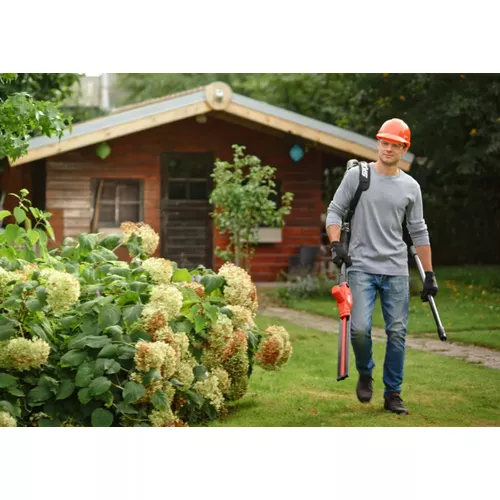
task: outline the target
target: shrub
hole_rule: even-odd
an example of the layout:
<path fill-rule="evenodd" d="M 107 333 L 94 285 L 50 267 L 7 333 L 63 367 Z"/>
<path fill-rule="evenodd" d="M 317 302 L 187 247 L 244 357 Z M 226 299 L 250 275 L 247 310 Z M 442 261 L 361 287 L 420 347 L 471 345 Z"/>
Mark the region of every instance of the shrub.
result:
<path fill-rule="evenodd" d="M 0 238 L 0 426 L 183 426 L 217 418 L 224 414 L 226 401 L 240 398 L 245 394 L 254 364 L 269 370 L 279 369 L 288 359 L 292 350 L 287 330 L 261 332 L 254 322 L 258 301 L 255 286 L 247 272 L 232 264 L 224 264 L 218 272 L 200 266 L 192 270 L 178 268 L 175 262 L 151 256 L 158 246 L 158 235 L 146 224 L 124 223 L 120 235 L 109 235 L 100 241 L 98 234 L 80 234 L 77 239 L 66 238 L 61 246 L 48 252 L 46 231 L 53 237 L 48 219 L 51 215 L 31 208 L 25 191 L 16 210 L 16 224 L 8 224 Z M 262 357 L 261 341 L 279 337 L 276 355 Z M 120 246 L 128 247 L 130 262 L 119 261 L 115 253 Z"/>

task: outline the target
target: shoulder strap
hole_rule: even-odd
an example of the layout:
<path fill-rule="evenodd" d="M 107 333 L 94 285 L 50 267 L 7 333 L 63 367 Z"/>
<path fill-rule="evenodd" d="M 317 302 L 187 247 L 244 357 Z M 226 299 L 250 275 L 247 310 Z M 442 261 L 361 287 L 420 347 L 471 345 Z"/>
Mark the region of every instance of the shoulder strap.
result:
<path fill-rule="evenodd" d="M 367 162 L 362 161 L 360 162 L 356 161 L 356 164 L 352 164 L 351 168 L 357 164 L 359 167 L 359 182 L 358 187 L 352 200 L 351 201 L 349 208 L 344 219 L 344 223 L 349 223 L 353 215 L 358 202 L 363 191 L 365 191 L 369 188 L 370 184 L 370 169 Z M 350 160 L 351 163 L 354 160 Z"/>

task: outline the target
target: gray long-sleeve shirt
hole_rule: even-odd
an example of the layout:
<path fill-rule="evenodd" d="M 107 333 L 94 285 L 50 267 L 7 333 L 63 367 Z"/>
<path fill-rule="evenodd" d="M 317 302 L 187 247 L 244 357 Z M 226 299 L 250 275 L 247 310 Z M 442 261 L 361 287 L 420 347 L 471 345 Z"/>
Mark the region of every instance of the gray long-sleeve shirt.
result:
<path fill-rule="evenodd" d="M 403 240 L 402 226 L 405 215 L 408 231 L 415 246 L 430 245 L 427 228 L 423 215 L 422 197 L 419 183 L 400 169 L 397 176 L 385 176 L 376 171 L 374 163 L 369 164 L 371 177 L 369 189 L 362 193 L 351 221 L 351 236 L 349 251 L 353 264 L 347 271 L 357 270 L 375 274 L 393 275 L 408 275 L 407 247 Z M 326 222 L 326 227 L 333 224 L 341 225 L 342 220 L 357 189 L 359 182 L 359 167 L 353 167 L 346 173 L 328 208 Z"/>

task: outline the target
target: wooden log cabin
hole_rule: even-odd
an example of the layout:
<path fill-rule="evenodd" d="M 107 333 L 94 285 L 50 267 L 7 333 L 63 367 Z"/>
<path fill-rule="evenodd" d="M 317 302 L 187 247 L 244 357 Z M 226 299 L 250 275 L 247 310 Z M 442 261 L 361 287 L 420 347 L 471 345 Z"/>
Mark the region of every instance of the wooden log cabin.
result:
<path fill-rule="evenodd" d="M 322 198 L 322 183 L 326 169 L 345 166 L 347 159 L 377 160 L 376 140 L 234 93 L 226 83 L 216 82 L 207 86 L 117 109 L 108 115 L 72 126 L 72 132 L 67 131 L 62 139 L 41 137 L 32 139 L 28 153 L 0 174 L 2 192 L 17 192 L 24 187 L 31 192 L 34 205 L 49 211 L 58 243 L 67 237 L 91 231 L 95 209 L 99 208 L 98 232 L 117 232 L 122 221 L 143 221 L 159 232 L 161 244 L 156 254 L 175 261 L 182 267 L 194 267 L 200 264 L 216 269 L 223 263 L 213 253 L 216 246 L 223 246 L 226 240 L 217 231 L 209 215 L 212 210 L 208 198 L 212 184 L 210 174 L 216 159 L 233 160 L 232 144 L 245 145 L 247 153 L 258 156 L 263 163 L 277 168 L 276 177 L 281 192 L 291 191 L 295 195 L 291 214 L 285 218 L 283 229 L 260 228 L 259 243 L 252 265 L 252 276 L 255 282 L 277 281 L 303 249 L 319 249 L 327 204 Z M 96 148 L 104 143 L 111 149 L 109 155 L 103 159 L 97 155 Z M 414 156 L 408 153 L 403 159 L 402 168 L 408 170 Z M 4 207 L 11 210 L 15 200 L 7 196 Z M 101 186 L 98 208 L 95 200 Z"/>

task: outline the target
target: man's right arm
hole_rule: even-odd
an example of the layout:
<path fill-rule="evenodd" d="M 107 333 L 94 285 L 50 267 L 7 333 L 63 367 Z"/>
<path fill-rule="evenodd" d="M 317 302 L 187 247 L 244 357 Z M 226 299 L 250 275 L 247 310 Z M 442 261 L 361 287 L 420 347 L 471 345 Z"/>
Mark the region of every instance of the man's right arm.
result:
<path fill-rule="evenodd" d="M 337 224 L 332 224 L 326 228 L 326 231 L 330 242 L 336 241 L 340 241 L 341 226 Z"/>
<path fill-rule="evenodd" d="M 329 238 L 330 242 L 339 241 L 340 237 L 342 220 L 346 213 L 357 188 L 359 181 L 359 166 L 351 169 L 346 173 L 334 195 L 334 196 L 328 207 L 326 221 L 325 225 L 327 234 Z"/>

